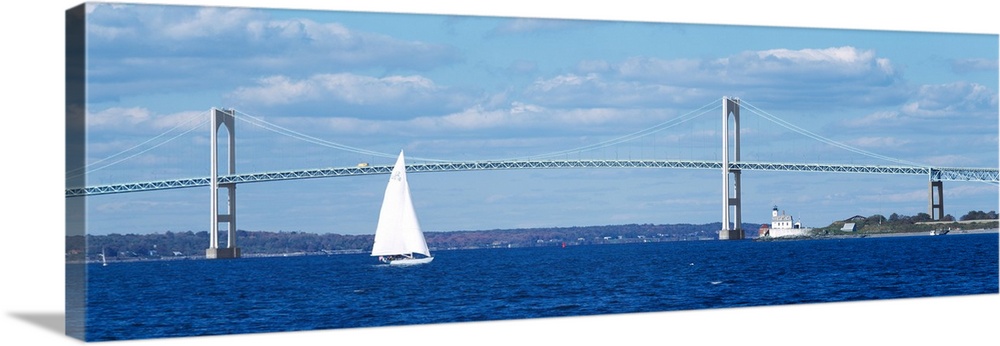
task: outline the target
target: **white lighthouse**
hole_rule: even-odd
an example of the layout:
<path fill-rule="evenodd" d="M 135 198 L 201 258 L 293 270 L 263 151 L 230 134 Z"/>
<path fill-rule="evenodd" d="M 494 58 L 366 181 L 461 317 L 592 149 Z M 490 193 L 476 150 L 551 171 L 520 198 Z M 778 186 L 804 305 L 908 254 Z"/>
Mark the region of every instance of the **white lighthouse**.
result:
<path fill-rule="evenodd" d="M 779 208 L 775 205 L 772 210 L 772 219 L 771 226 L 768 232 L 769 237 L 783 237 L 807 235 L 810 229 L 802 228 L 800 223 L 795 222 L 791 215 L 786 215 L 783 211 L 779 213 Z"/>

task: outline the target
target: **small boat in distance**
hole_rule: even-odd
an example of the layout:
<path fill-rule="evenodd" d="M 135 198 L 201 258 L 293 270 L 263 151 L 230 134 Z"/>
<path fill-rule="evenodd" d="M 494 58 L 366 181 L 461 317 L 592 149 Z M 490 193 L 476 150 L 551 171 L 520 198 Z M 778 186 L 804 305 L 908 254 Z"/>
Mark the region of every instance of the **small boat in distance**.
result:
<path fill-rule="evenodd" d="M 935 236 L 941 235 L 945 235 L 949 233 L 951 231 L 948 229 L 941 229 L 937 230 L 934 230 L 930 231 L 930 235 Z"/>
<path fill-rule="evenodd" d="M 102 266 L 107 266 L 108 264 L 106 260 L 106 257 L 105 250 L 106 249 L 102 248 L 101 258 L 102 264 Z"/>
<path fill-rule="evenodd" d="M 403 151 L 401 151 L 394 166 L 386 189 L 377 224 L 371 256 L 378 256 L 380 261 L 392 265 L 408 265 L 428 263 L 434 260 L 431 256 L 414 210 L 406 177 L 405 161 Z"/>

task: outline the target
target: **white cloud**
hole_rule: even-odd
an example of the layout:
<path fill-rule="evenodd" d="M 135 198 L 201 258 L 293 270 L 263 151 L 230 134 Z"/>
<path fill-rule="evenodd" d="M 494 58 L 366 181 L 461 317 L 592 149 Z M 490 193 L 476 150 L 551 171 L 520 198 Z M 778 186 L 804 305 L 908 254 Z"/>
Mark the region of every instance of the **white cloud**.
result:
<path fill-rule="evenodd" d="M 264 11 L 236 8 L 143 5 L 118 7 L 98 6 L 88 18 L 88 64 L 90 95 L 112 99 L 118 99 L 140 93 L 189 92 L 193 89 L 234 87 L 248 78 L 271 75 L 302 75 L 343 71 L 360 68 L 378 71 L 425 70 L 461 61 L 462 57 L 456 49 L 447 45 L 411 40 L 403 40 L 376 33 L 355 30 L 336 22 L 323 23 L 305 19 L 271 19 Z"/>
<path fill-rule="evenodd" d="M 139 5 L 96 4 L 88 7 L 88 34 L 93 41 L 87 43 L 94 44 L 111 43 L 117 45 L 140 45 L 150 49 L 165 41 L 187 41 L 223 36 L 232 38 L 242 36 L 247 23 L 253 23 L 263 18 L 263 13 L 255 10 L 239 8 Z M 172 46 L 174 51 L 187 48 L 182 46 Z"/>
<path fill-rule="evenodd" d="M 785 85 L 814 81 L 828 82 L 830 80 L 883 83 L 894 78 L 897 72 L 889 60 L 877 57 L 874 51 L 845 46 L 820 49 L 804 49 L 800 50 L 778 49 L 745 52 L 718 59 L 674 59 L 670 60 L 644 57 L 633 57 L 622 62 L 618 67 L 620 75 L 629 78 L 662 80 L 666 83 L 695 83 L 708 85 L 727 84 L 743 85 L 752 84 Z M 787 79 L 791 76 L 795 77 L 791 80 Z"/>
<path fill-rule="evenodd" d="M 888 193 L 880 196 L 882 201 L 891 202 L 909 202 L 913 201 L 926 200 L 928 194 L 927 190 L 919 189 L 905 192 Z"/>
<path fill-rule="evenodd" d="M 121 126 L 131 126 L 148 121 L 152 117 L 151 112 L 147 109 L 139 107 L 124 108 L 114 107 L 95 113 L 88 113 L 86 120 L 88 125 L 98 127 Z"/>
<path fill-rule="evenodd" d="M 771 60 L 771 58 L 795 62 L 814 62 L 829 63 L 845 65 L 858 65 L 867 66 L 874 57 L 874 51 L 860 51 L 852 47 L 845 46 L 822 49 L 805 49 L 799 50 L 775 49 L 756 52 L 757 57 L 763 61 Z"/>
<path fill-rule="evenodd" d="M 333 74 L 318 74 L 300 79 L 279 75 L 258 79 L 257 85 L 237 88 L 226 96 L 245 107 L 254 108 L 266 107 L 270 110 L 287 114 L 300 113 L 306 115 L 370 117 L 381 118 L 412 118 L 429 114 L 444 114 L 471 105 L 474 97 L 462 91 L 440 86 L 428 78 L 417 75 L 392 75 L 384 77 L 374 77 L 345 73 Z"/>
<path fill-rule="evenodd" d="M 438 117 L 422 117 L 409 122 L 408 127 L 429 131 L 467 131 L 493 129 L 515 129 L 540 131 L 584 127 L 591 127 L 615 123 L 626 122 L 636 117 L 634 112 L 611 109 L 592 108 L 580 109 L 550 109 L 535 105 L 514 102 L 506 109 L 485 109 L 478 107 L 467 109 L 461 112 Z"/>
<path fill-rule="evenodd" d="M 187 130 L 208 120 L 207 111 L 189 111 L 170 114 L 157 114 L 144 107 L 114 107 L 86 114 L 86 124 L 90 130 L 101 131 L 105 130 L 124 131 L 140 133 L 150 133 L 173 129 L 179 132 Z"/>
<path fill-rule="evenodd" d="M 912 90 L 902 82 L 899 73 L 890 60 L 879 57 L 874 51 L 845 46 L 820 49 L 804 49 L 800 50 L 778 49 L 742 52 L 721 58 L 693 59 L 689 58 L 667 59 L 656 57 L 634 56 L 615 63 L 602 60 L 586 60 L 579 62 L 575 68 L 579 73 L 567 73 L 537 80 L 525 89 L 525 94 L 532 102 L 548 106 L 576 104 L 586 106 L 653 107 L 695 103 L 725 95 L 732 95 L 754 100 L 759 104 L 778 103 L 789 105 L 811 105 L 828 103 L 831 98 L 839 99 L 840 105 L 866 106 L 876 104 L 898 104 Z"/>
<path fill-rule="evenodd" d="M 860 118 L 847 118 L 838 122 L 836 129 L 844 129 L 846 134 L 856 136 L 870 135 L 850 143 L 861 147 L 880 149 L 898 149 L 908 155 L 925 155 L 916 161 L 937 166 L 959 166 L 968 165 L 979 166 L 996 162 L 997 116 L 997 93 L 984 86 L 974 83 L 958 82 L 937 85 L 925 85 L 915 89 L 908 102 L 893 107 L 897 109 L 874 112 Z M 961 141 L 954 140 L 955 136 L 963 136 Z M 888 140 L 890 134 L 899 140 Z M 948 153 L 963 153 L 959 157 Z M 969 151 L 970 147 L 983 149 Z"/>
<path fill-rule="evenodd" d="M 492 35 L 504 35 L 525 34 L 556 30 L 562 30 L 577 26 L 577 22 L 566 20 L 538 19 L 526 18 L 513 18 L 504 21 L 497 25 L 490 33 Z"/>
<path fill-rule="evenodd" d="M 957 82 L 948 84 L 928 85 L 920 87 L 914 101 L 908 103 L 902 107 L 902 111 L 909 116 L 925 118 L 948 117 L 989 116 L 995 120 L 998 103 L 998 95 L 996 90 L 991 90 L 987 87 L 976 83 Z"/>
<path fill-rule="evenodd" d="M 319 23 L 309 20 L 301 19 L 299 20 L 264 20 L 251 22 L 246 25 L 247 31 L 252 39 L 256 41 L 281 40 L 292 41 L 302 40 L 320 41 L 316 43 L 322 43 L 322 41 L 331 41 L 339 43 L 343 43 L 350 42 L 356 35 L 342 25 L 337 23 Z"/>
<path fill-rule="evenodd" d="M 406 41 L 380 34 L 353 30 L 341 23 L 321 23 L 305 19 L 292 20 L 261 20 L 248 23 L 245 29 L 248 43 L 265 52 L 280 57 L 287 57 L 285 51 L 289 50 L 296 51 L 299 56 L 296 60 L 306 58 L 317 64 L 348 64 L 352 66 L 383 66 L 424 69 L 456 61 L 460 59 L 455 51 L 447 46 L 419 41 Z"/>
<path fill-rule="evenodd" d="M 954 154 L 946 154 L 948 155 L 943 155 L 927 157 L 921 159 L 923 162 L 932 166 L 941 167 L 967 167 L 979 165 L 979 160 L 964 155 Z"/>
<path fill-rule="evenodd" d="M 850 144 L 859 148 L 882 149 L 886 149 L 903 147 L 910 144 L 911 141 L 894 137 L 862 137 L 853 140 Z"/>
<path fill-rule="evenodd" d="M 1000 61 L 993 59 L 983 59 L 979 58 L 977 59 L 957 59 L 952 61 L 952 70 L 959 74 L 978 72 L 997 72 L 1000 65 Z"/>
<path fill-rule="evenodd" d="M 995 197 L 1000 194 L 1000 190 L 998 190 L 998 185 L 985 184 L 965 184 L 953 186 L 949 186 L 946 191 L 949 197 L 954 198 L 964 198 L 976 196 L 990 196 Z"/>
<path fill-rule="evenodd" d="M 528 118 L 528 113 L 522 111 L 516 113 L 509 110 L 486 110 L 479 108 L 471 108 L 458 113 L 451 114 L 439 117 L 421 117 L 413 120 L 408 124 L 422 130 L 452 130 L 465 131 L 504 127 L 516 127 Z"/>
<path fill-rule="evenodd" d="M 589 82 L 598 80 L 597 74 L 589 74 L 585 76 L 580 76 L 572 74 L 558 76 L 544 80 L 539 80 L 533 83 L 529 90 L 533 89 L 542 92 L 548 92 L 561 87 L 568 86 L 579 86 Z"/>
<path fill-rule="evenodd" d="M 583 108 L 567 109 L 549 108 L 537 105 L 516 102 L 503 109 L 485 109 L 477 107 L 440 117 L 424 117 L 412 120 L 408 127 L 429 131 L 447 131 L 451 130 L 462 131 L 504 129 L 517 129 L 523 131 L 537 131 L 551 133 L 557 131 L 575 131 L 620 133 L 626 129 L 634 129 L 636 123 L 648 122 L 663 116 L 663 112 L 647 112 L 636 110 L 605 108 Z"/>
<path fill-rule="evenodd" d="M 95 203 L 93 210 L 99 213 L 106 213 L 118 215 L 130 215 L 127 213 L 143 212 L 161 210 L 168 208 L 185 208 L 198 207 L 192 203 L 181 201 L 165 201 L 151 200 L 140 200 L 118 201 L 103 202 Z"/>
<path fill-rule="evenodd" d="M 690 102 L 694 100 L 702 101 L 718 97 L 718 95 L 708 96 L 701 89 L 679 87 L 663 83 L 655 83 L 636 81 L 619 80 L 608 78 L 596 73 L 589 73 L 585 75 L 569 74 L 560 75 L 547 79 L 541 79 L 537 80 L 526 88 L 523 93 L 525 97 L 536 103 L 548 106 L 554 106 L 584 108 L 589 107 L 616 107 L 633 108 L 660 107 L 664 105 Z"/>
<path fill-rule="evenodd" d="M 236 100 L 248 102 L 260 103 L 265 105 L 286 104 L 305 99 L 314 99 L 320 97 L 319 85 L 309 80 L 304 80 L 294 81 L 285 76 L 270 76 L 258 80 L 258 86 L 252 87 L 240 87 L 229 95 Z"/>
<path fill-rule="evenodd" d="M 710 78 L 720 77 L 724 78 L 726 74 L 724 60 L 713 60 L 677 59 L 669 60 L 657 58 L 641 57 L 631 57 L 616 65 L 617 73 L 625 79 L 648 80 L 653 79 L 665 84 L 671 84 L 678 85 L 692 83 L 703 83 L 708 82 Z"/>
<path fill-rule="evenodd" d="M 93 37 L 111 41 L 130 38 L 134 38 L 138 36 L 138 33 L 133 28 L 123 27 L 117 27 L 98 25 L 92 25 L 87 28 L 88 29 L 87 33 Z"/>
<path fill-rule="evenodd" d="M 411 119 L 385 119 L 349 117 L 327 117 L 314 119 L 285 117 L 282 122 L 295 123 L 297 127 L 322 128 L 328 133 L 361 134 L 365 135 L 394 136 L 413 134 L 458 136 L 462 134 L 502 131 L 513 131 L 518 134 L 543 133 L 548 137 L 560 132 L 620 134 L 634 129 L 638 126 L 647 126 L 657 123 L 670 116 L 669 112 L 606 108 L 578 108 L 570 109 L 550 108 L 539 105 L 514 101 L 502 107 L 488 108 L 481 105 L 475 105 L 449 114 L 416 117 Z"/>
<path fill-rule="evenodd" d="M 875 112 L 861 118 L 855 119 L 849 119 L 844 121 L 844 125 L 856 128 L 881 128 L 898 125 L 901 120 L 898 112 L 894 111 L 881 111 L 879 112 Z"/>
<path fill-rule="evenodd" d="M 777 49 L 744 53 L 728 58 L 726 64 L 728 75 L 737 80 L 764 82 L 771 84 L 778 83 L 796 84 L 811 82 L 829 83 L 833 81 L 841 82 L 864 83 L 856 86 L 864 87 L 870 84 L 882 85 L 896 78 L 895 67 L 886 59 L 877 57 L 873 50 L 860 50 L 853 47 L 846 46 L 821 49 L 805 49 L 799 50 Z M 794 80 L 787 80 L 791 76 Z"/>
<path fill-rule="evenodd" d="M 198 7 L 194 15 L 183 16 L 174 21 L 155 22 L 150 24 L 160 24 L 160 26 L 150 28 L 162 33 L 165 38 L 179 41 L 210 37 L 221 35 L 231 35 L 245 30 L 248 22 L 252 23 L 256 19 L 260 17 L 260 13 L 248 9 L 236 8 Z"/>
<path fill-rule="evenodd" d="M 577 63 L 577 70 L 583 73 L 601 73 L 606 72 L 611 70 L 611 65 L 609 62 L 602 60 L 587 60 Z"/>

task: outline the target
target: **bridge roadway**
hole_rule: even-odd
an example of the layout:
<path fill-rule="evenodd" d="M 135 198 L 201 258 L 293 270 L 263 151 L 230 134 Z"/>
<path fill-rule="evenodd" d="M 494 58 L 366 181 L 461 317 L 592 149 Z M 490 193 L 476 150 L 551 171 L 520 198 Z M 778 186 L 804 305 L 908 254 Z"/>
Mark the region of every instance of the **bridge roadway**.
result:
<path fill-rule="evenodd" d="M 634 160 L 531 160 L 525 161 L 502 161 L 444 162 L 411 164 L 407 166 L 407 173 L 489 170 L 580 168 L 655 168 L 708 169 L 721 170 L 723 163 L 712 161 Z M 819 172 L 906 175 L 926 175 L 930 180 L 1000 182 L 997 168 L 944 168 L 905 166 L 851 165 L 829 164 L 739 162 L 730 164 L 731 170 L 760 171 Z M 219 184 L 233 184 L 315 178 L 384 174 L 390 174 L 393 167 L 388 165 L 297 170 L 276 172 L 250 173 L 219 176 Z M 74 197 L 206 186 L 210 186 L 210 177 L 192 178 L 71 188 L 66 189 L 65 197 Z"/>

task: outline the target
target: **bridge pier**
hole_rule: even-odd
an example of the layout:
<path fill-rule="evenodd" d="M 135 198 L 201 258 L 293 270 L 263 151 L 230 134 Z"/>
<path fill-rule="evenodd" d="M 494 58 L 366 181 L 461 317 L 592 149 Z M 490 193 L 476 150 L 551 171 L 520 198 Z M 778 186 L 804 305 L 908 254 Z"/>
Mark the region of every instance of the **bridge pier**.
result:
<path fill-rule="evenodd" d="M 730 168 L 730 146 L 729 142 L 730 132 L 730 114 L 734 119 L 734 140 L 733 150 L 735 163 L 740 161 L 740 131 L 739 100 L 723 97 L 723 145 L 722 163 L 723 185 L 723 205 L 722 228 L 719 232 L 719 240 L 737 240 L 744 239 L 744 232 L 742 228 L 741 209 L 741 170 Z"/>
<path fill-rule="evenodd" d="M 942 220 L 944 217 L 943 186 L 943 181 L 937 180 L 931 180 L 929 184 L 929 214 L 933 220 Z"/>
<path fill-rule="evenodd" d="M 218 180 L 218 134 L 220 126 L 224 126 L 228 132 L 228 175 L 235 175 L 235 111 L 212 108 L 211 112 L 212 122 L 212 130 L 210 138 L 211 147 L 211 174 L 210 178 L 211 198 L 210 244 L 206 251 L 206 259 L 241 258 L 240 250 L 236 245 L 236 187 L 235 183 L 220 184 Z M 226 189 L 228 197 L 227 202 L 227 213 L 220 215 L 219 206 L 219 190 L 222 188 Z M 219 223 L 227 223 L 227 240 L 225 248 L 219 248 Z"/>

